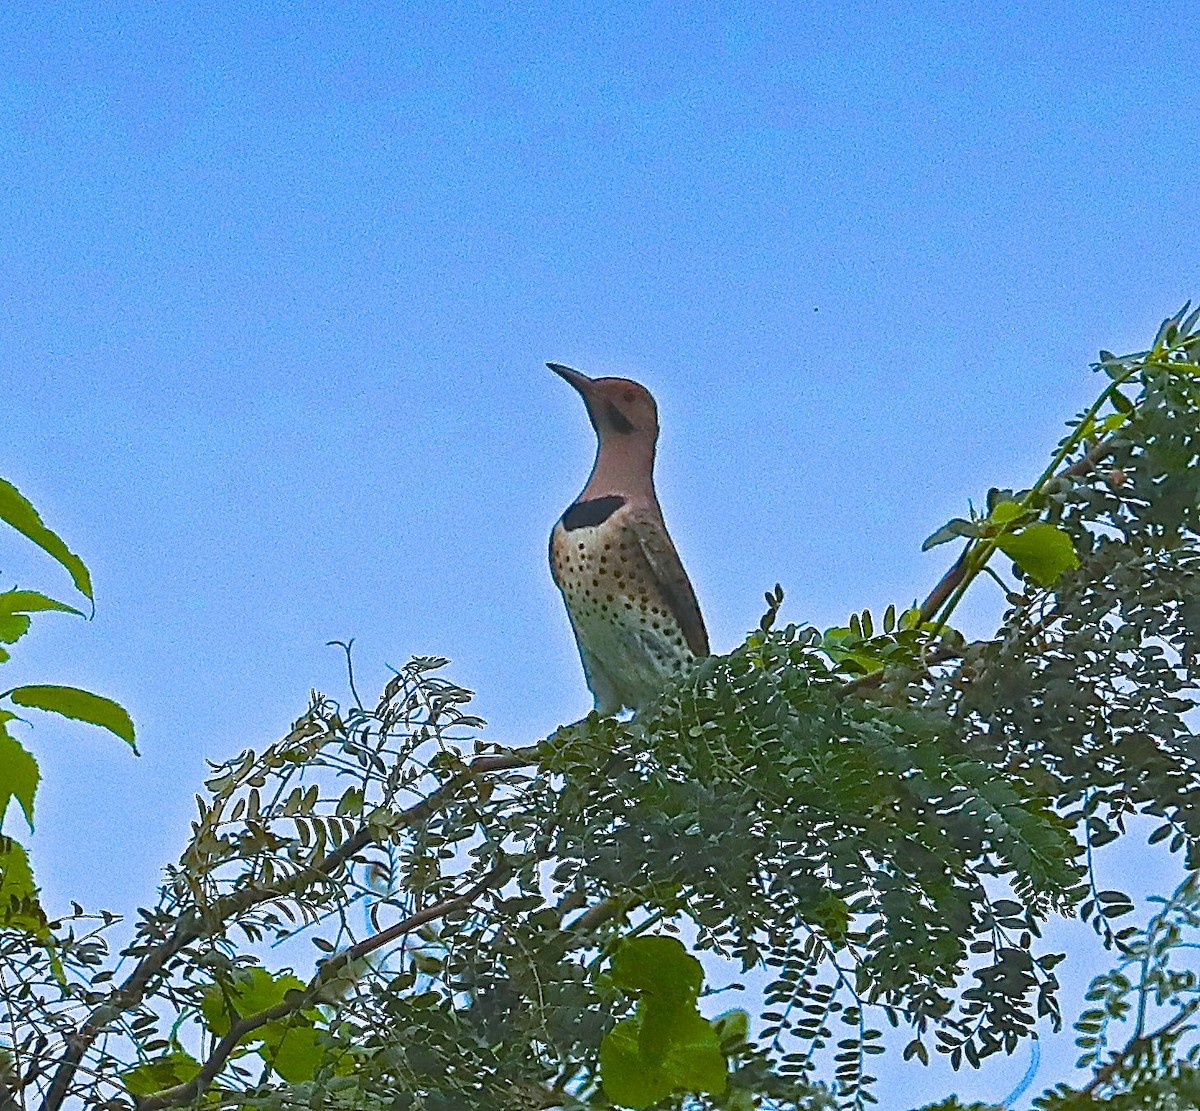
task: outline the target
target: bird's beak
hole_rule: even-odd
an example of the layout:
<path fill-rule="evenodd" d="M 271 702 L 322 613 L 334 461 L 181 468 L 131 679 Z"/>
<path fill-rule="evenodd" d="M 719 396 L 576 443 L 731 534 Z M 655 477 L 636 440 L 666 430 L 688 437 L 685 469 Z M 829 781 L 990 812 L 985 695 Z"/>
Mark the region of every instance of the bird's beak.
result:
<path fill-rule="evenodd" d="M 590 388 L 594 380 L 583 374 L 563 364 L 548 362 L 547 367 L 566 381 L 572 386 L 586 399 Z"/>

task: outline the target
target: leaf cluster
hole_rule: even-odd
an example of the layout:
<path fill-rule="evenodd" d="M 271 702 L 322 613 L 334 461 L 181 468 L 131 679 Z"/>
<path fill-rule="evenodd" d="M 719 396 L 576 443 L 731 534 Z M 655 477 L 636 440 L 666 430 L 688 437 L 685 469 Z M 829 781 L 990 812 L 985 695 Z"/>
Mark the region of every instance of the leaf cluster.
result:
<path fill-rule="evenodd" d="M 136 751 L 134 727 L 126 710 L 110 699 L 68 685 L 21 685 L 0 693 L 0 704 L 6 700 L 13 706 L 40 710 L 103 727 L 127 742 Z M 25 846 L 10 837 L 0 836 L 0 926 L 30 931 L 45 942 L 50 938 Z M 90 602 L 94 603 L 90 573 L 84 563 L 42 519 L 34 507 L 12 484 L 0 478 L 0 521 L 26 538 L 66 569 L 76 589 Z M 33 831 L 35 799 L 41 774 L 36 759 L 11 732 L 12 724 L 23 720 L 13 711 L 0 707 L 0 829 L 13 800 L 18 804 L 29 830 Z M 56 612 L 84 616 L 81 610 L 41 593 L 14 587 L 0 593 L 0 665 L 11 660 L 9 647 L 29 632 L 34 614 Z"/>

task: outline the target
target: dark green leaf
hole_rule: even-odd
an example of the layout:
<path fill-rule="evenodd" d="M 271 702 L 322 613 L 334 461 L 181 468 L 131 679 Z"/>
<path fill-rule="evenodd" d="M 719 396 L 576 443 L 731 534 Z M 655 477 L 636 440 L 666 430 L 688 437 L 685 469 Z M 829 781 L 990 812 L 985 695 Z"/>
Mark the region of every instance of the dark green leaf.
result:
<path fill-rule="evenodd" d="M 136 1097 L 143 1097 L 192 1080 L 201 1070 L 201 1064 L 187 1053 L 180 1049 L 159 1057 L 149 1060 L 121 1073 L 121 1079 L 129 1093 Z"/>
<path fill-rule="evenodd" d="M 960 537 L 972 538 L 979 535 L 979 530 L 976 524 L 961 518 L 954 518 L 933 533 L 923 542 L 921 550 L 926 551 Z"/>

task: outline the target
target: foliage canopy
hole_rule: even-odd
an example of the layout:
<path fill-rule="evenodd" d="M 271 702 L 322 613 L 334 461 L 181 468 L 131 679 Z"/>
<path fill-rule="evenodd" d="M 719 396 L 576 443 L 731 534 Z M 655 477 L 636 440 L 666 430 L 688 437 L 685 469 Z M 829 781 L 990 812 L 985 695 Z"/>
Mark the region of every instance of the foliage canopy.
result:
<path fill-rule="evenodd" d="M 1153 838 L 1200 869 L 1200 743 L 1189 723 L 1200 666 L 1200 336 L 1183 312 L 1165 323 L 1149 351 L 1097 362 L 1106 383 L 1029 490 L 991 490 L 982 510 L 946 524 L 926 544 L 966 540 L 966 548 L 926 603 L 823 631 L 777 621 L 783 594 L 773 590 L 762 622 L 734 652 L 705 660 L 632 721 L 591 716 L 526 749 L 502 751 L 481 741 L 468 692 L 442 677 L 443 659 L 413 659 L 372 705 L 317 696 L 283 740 L 214 766 L 186 848 L 113 966 L 106 943 L 114 920 L 76 913 L 49 924 L 41 943 L 16 927 L 0 933 L 0 985 L 10 1010 L 0 1107 L 176 1107 L 494 1109 L 528 1107 L 860 1108 L 878 1099 L 871 1071 L 888 1027 L 904 1030 L 905 1057 L 973 1065 L 1061 1022 L 1055 954 L 1040 939 L 1051 916 L 1076 914 L 1091 923 L 1121 963 L 1098 982 L 1078 1029 L 1094 1084 L 1041 1096 L 1045 1110 L 1138 1106 L 1147 1091 L 1185 1106 L 1199 1083 L 1188 1021 L 1196 1005 L 1195 978 L 1170 959 L 1200 915 L 1196 884 L 1189 879 L 1144 930 L 1120 923 L 1132 900 L 1097 881 L 1097 855 L 1139 814 L 1156 820 Z M 993 638 L 968 643 L 950 624 L 959 600 L 982 575 L 1002 582 L 1008 607 Z M 766 981 L 758 1014 L 731 1010 L 713 1020 L 710 996 L 745 974 Z M 312 975 L 271 970 L 269 943 L 301 935 L 319 951 Z M 1133 1010 L 1134 1035 L 1123 1047 L 1114 1023 Z"/>

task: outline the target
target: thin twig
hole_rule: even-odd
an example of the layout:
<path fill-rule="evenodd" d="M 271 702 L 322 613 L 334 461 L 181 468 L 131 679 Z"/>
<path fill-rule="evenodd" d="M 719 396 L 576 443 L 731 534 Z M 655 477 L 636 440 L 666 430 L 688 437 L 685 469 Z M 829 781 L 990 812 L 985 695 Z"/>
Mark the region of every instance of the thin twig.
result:
<path fill-rule="evenodd" d="M 295 894 L 318 875 L 331 876 L 380 836 L 379 827 L 366 823 L 311 870 L 298 873 L 271 887 L 249 887 L 217 900 L 204 915 L 195 910 L 179 919 L 169 937 L 142 957 L 129 976 L 98 1005 L 80 1027 L 66 1038 L 66 1050 L 41 1106 L 41 1111 L 60 1111 L 86 1050 L 117 1017 L 142 1002 L 150 986 L 169 960 L 198 939 L 217 933 L 226 921 L 257 906 Z M 420 823 L 452 799 L 464 786 L 483 775 L 537 763 L 537 745 L 499 754 L 477 757 L 428 796 L 397 816 L 395 828 L 406 828 Z"/>
<path fill-rule="evenodd" d="M 971 562 L 969 557 L 973 550 L 969 542 L 919 607 L 920 623 L 924 624 L 933 621 L 944 605 L 962 586 L 969 573 Z M 1056 477 L 1083 477 L 1115 450 L 1115 436 L 1094 444 L 1086 454 L 1073 464 L 1063 469 Z M 846 682 L 838 689 L 839 698 L 878 686 L 882 682 L 884 671 L 880 669 Z M 948 652 L 944 654 L 931 654 L 929 662 L 942 662 L 955 656 L 957 652 Z"/>
<path fill-rule="evenodd" d="M 1098 1070 L 1089 1084 L 1078 1093 L 1082 1095 L 1093 1095 L 1101 1088 L 1110 1082 L 1115 1072 L 1123 1065 L 1126 1060 L 1159 1039 L 1171 1033 L 1194 1015 L 1200 1007 L 1200 1000 L 1193 1000 L 1182 1007 L 1175 1016 L 1159 1028 L 1148 1035 L 1133 1037 L 1111 1060 Z"/>
<path fill-rule="evenodd" d="M 289 993 L 288 997 L 275 1006 L 234 1021 L 226 1035 L 217 1043 L 197 1075 L 188 1082 L 165 1089 L 137 1100 L 138 1111 L 152 1111 L 191 1102 L 208 1087 L 224 1067 L 231 1053 L 246 1036 L 262 1026 L 288 1017 L 312 1005 L 343 969 L 398 938 L 428 923 L 468 908 L 489 889 L 503 884 L 508 877 L 508 869 L 497 869 L 485 876 L 464 893 L 443 899 L 324 961 L 305 989 Z"/>

